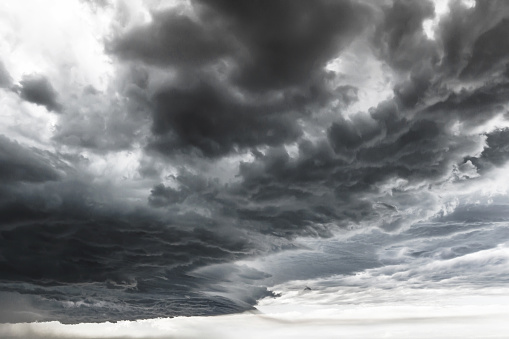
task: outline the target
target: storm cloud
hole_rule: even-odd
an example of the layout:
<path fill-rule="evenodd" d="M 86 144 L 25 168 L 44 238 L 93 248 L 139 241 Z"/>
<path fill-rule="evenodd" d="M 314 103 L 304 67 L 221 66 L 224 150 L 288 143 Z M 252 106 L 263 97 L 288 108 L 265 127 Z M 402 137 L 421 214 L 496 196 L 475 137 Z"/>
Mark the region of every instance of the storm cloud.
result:
<path fill-rule="evenodd" d="M 256 3 L 242 1 L 234 4 L 229 2 L 193 2 L 194 15 L 169 11 L 155 13 L 151 23 L 130 29 L 110 43 L 111 52 L 124 60 L 134 60 L 180 73 L 179 80 L 170 82 L 152 96 L 155 107 L 153 115 L 153 131 L 157 137 L 153 146 L 163 153 L 173 153 L 180 149 L 196 148 L 207 157 L 226 155 L 236 150 L 265 145 L 275 146 L 294 141 L 303 133 L 296 120 L 312 115 L 312 110 L 324 105 L 335 98 L 334 88 L 327 83 L 330 76 L 323 68 L 329 60 L 348 45 L 357 33 L 362 31 L 362 22 L 368 20 L 370 13 L 366 6 L 348 1 L 332 2 L 319 1 L 313 4 L 303 1 L 295 2 L 290 6 L 284 2 Z"/>
<path fill-rule="evenodd" d="M 32 103 L 46 107 L 50 111 L 59 111 L 63 108 L 60 105 L 57 100 L 57 94 L 49 81 L 46 77 L 36 74 L 24 76 L 20 82 L 21 86 L 19 90 L 21 97 L 26 100 Z"/>
<path fill-rule="evenodd" d="M 260 300 L 270 304 L 310 285 L 310 294 L 330 292 L 334 278 L 366 298 L 361 289 L 453 288 L 446 280 L 455 278 L 461 286 L 496 287 L 507 279 L 493 273 L 506 263 L 508 184 L 504 174 L 509 160 L 508 53 L 509 6 L 503 1 L 285 1 L 195 1 L 164 4 L 149 2 L 70 1 L 40 9 L 42 15 L 33 17 L 21 4 L 8 10 L 9 24 L 1 25 L 0 95 L 5 123 L 0 129 L 0 298 L 7 300 L 14 313 L 0 312 L 0 322 L 54 320 L 70 323 L 181 316 L 215 315 L 253 310 Z M 51 19 L 51 10 L 61 11 L 61 21 Z M 23 22 L 19 32 L 11 23 Z M 486 261 L 494 268 L 482 270 Z M 21 304 L 10 302 L 19 296 Z"/>

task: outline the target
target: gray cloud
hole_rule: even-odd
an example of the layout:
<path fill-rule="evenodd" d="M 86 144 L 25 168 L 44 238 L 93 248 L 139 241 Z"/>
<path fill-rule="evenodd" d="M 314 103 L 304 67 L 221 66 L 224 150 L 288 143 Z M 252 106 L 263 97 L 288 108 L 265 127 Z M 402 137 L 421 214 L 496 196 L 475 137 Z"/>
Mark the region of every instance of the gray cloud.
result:
<path fill-rule="evenodd" d="M 199 150 L 204 156 L 215 157 L 227 154 L 235 148 L 243 149 L 263 144 L 272 146 L 295 140 L 301 133 L 300 129 L 295 121 L 289 113 L 283 114 L 285 107 L 269 105 L 244 104 L 224 94 L 207 84 L 200 84 L 189 90 L 172 89 L 158 93 L 155 98 L 156 108 L 154 115 L 153 129 L 156 136 L 152 146 L 163 153 L 170 153 L 180 149 L 193 148 Z"/>
<path fill-rule="evenodd" d="M 213 3 L 197 1 L 195 3 L 200 21 L 193 20 L 184 14 L 178 14 L 173 11 L 154 13 L 153 22 L 148 25 L 135 28 L 112 42 L 111 50 L 124 58 L 140 60 L 161 65 L 198 67 L 222 57 L 232 58 L 238 69 L 234 77 L 242 87 L 265 90 L 303 84 L 316 73 L 321 73 L 322 66 L 362 28 L 362 23 L 366 18 L 367 9 L 360 5 L 349 1 L 341 1 L 332 3 L 321 1 L 310 4 L 303 1 L 294 2 L 290 7 L 283 1 L 277 1 L 261 5 L 242 0 L 234 4 L 222 1 Z"/>
<path fill-rule="evenodd" d="M 112 93 L 99 92 L 92 87 L 85 87 L 81 93 L 80 100 L 68 105 L 68 110 L 65 115 L 61 117 L 53 135 L 53 140 L 57 143 L 81 149 L 88 149 L 98 153 L 131 149 L 144 127 L 144 119 L 146 109 L 143 94 L 138 95 L 135 100 L 129 101 L 122 98 L 111 98 Z M 131 84 L 132 86 L 126 89 L 126 93 L 130 90 L 133 97 L 142 90 L 135 84 Z"/>
<path fill-rule="evenodd" d="M 35 74 L 24 76 L 20 83 L 20 87 L 19 92 L 21 97 L 26 100 L 33 103 L 44 106 L 50 111 L 54 111 L 58 112 L 62 110 L 62 105 L 58 102 L 57 98 L 57 94 L 50 82 L 47 78 L 41 75 Z"/>
<path fill-rule="evenodd" d="M 106 313 L 109 320 L 131 319 L 183 315 L 209 315 L 236 312 L 252 308 L 256 298 L 238 302 L 236 297 L 221 296 L 204 294 L 201 287 L 204 282 L 187 274 L 192 270 L 201 266 L 230 261 L 256 252 L 262 249 L 243 236 L 241 231 L 235 231 L 206 219 L 190 215 L 167 219 L 155 216 L 150 210 L 136 209 L 128 212 L 110 203 L 100 202 L 89 193 L 92 189 L 83 183 L 68 182 L 37 187 L 18 187 L 9 191 L 3 188 L 0 209 L 2 213 L 2 226 L 0 232 L 0 286 L 2 290 L 33 295 L 32 310 L 41 314 L 39 320 L 57 320 L 64 322 L 102 321 Z"/>
<path fill-rule="evenodd" d="M 12 78 L 6 68 L 2 61 L 0 61 L 0 88 L 9 88 L 12 84 Z"/>
<path fill-rule="evenodd" d="M 411 300 L 413 294 L 396 296 L 398 289 L 410 289 L 416 293 L 425 293 L 429 290 L 438 289 L 447 290 L 451 287 L 455 290 L 467 289 L 467 296 L 472 297 L 470 288 L 479 289 L 490 287 L 502 288 L 507 282 L 503 267 L 508 264 L 506 246 L 509 234 L 505 221 L 494 222 L 489 213 L 496 210 L 503 212 L 501 208 L 487 207 L 480 218 L 472 220 L 468 214 L 459 213 L 451 218 L 447 217 L 431 222 L 414 224 L 410 229 L 397 233 L 387 233 L 376 230 L 328 239 L 319 243 L 312 240 L 306 241 L 309 249 L 273 255 L 263 262 L 254 260 L 254 264 L 272 275 L 265 280 L 275 285 L 275 290 L 281 293 L 283 299 L 295 297 L 297 302 L 305 303 L 308 299 L 318 304 L 341 306 L 363 305 L 368 301 L 383 305 L 389 300 L 408 296 Z M 479 206 L 471 206 L 473 215 L 484 209 Z M 310 296 L 303 291 L 305 286 L 309 286 L 312 292 Z M 405 298 L 404 302 L 412 302 Z"/>
<path fill-rule="evenodd" d="M 0 178 L 3 183 L 26 182 L 41 182 L 58 180 L 61 176 L 54 163 L 55 161 L 58 165 L 62 165 L 56 157 L 52 159 L 50 153 L 35 149 L 31 149 L 24 147 L 16 142 L 10 140 L 4 136 L 0 135 L 0 162 L 2 165 L 0 169 Z"/>
<path fill-rule="evenodd" d="M 235 35 L 247 51 L 244 61 L 239 61 L 239 73 L 235 77 L 239 84 L 251 89 L 264 90 L 303 84 L 316 73 L 322 72 L 321 67 L 351 40 L 352 36 L 360 31 L 369 11 L 361 5 L 350 1 L 326 2 L 319 1 L 312 4 L 302 1 L 295 2 L 290 6 L 284 1 L 266 2 L 263 6 L 246 1 L 234 2 L 220 1 L 212 3 L 202 2 L 203 6 L 213 11 L 209 15 L 219 15 L 233 30 Z"/>
<path fill-rule="evenodd" d="M 381 8 L 383 12 L 380 25 L 374 35 L 375 46 L 379 48 L 380 56 L 397 69 L 406 71 L 411 70 L 417 64 L 424 64 L 437 57 L 436 52 L 437 46 L 426 38 L 422 28 L 422 24 L 424 20 L 432 17 L 434 13 L 434 7 L 431 1 L 411 1 L 397 0 L 387 4 Z"/>
<path fill-rule="evenodd" d="M 233 52 L 231 43 L 225 36 L 225 32 L 194 21 L 188 16 L 170 11 L 153 13 L 153 21 L 149 24 L 132 29 L 117 40 L 112 42 L 111 51 L 125 59 L 140 60 L 150 64 L 161 65 L 170 65 L 174 67 L 199 67 L 214 61 Z"/>
<path fill-rule="evenodd" d="M 262 7 L 244 1 L 234 4 L 221 3 L 194 3 L 197 19 L 172 11 L 154 13 L 152 22 L 147 25 L 133 28 L 110 43 L 110 51 L 124 60 L 133 60 L 177 70 L 183 83 L 180 87 L 170 82 L 153 95 L 153 129 L 155 136 L 151 146 L 163 153 L 188 152 L 191 148 L 208 157 L 217 157 L 236 151 L 260 145 L 276 146 L 296 140 L 303 133 L 296 120 L 330 101 L 338 98 L 348 104 L 356 99 L 347 93 L 352 86 L 331 87 L 327 83 L 330 76 L 322 69 L 326 62 L 348 44 L 362 28 L 362 23 L 369 15 L 368 8 L 348 0 L 334 3 L 317 2 L 312 5 L 304 2 L 293 3 L 289 8 L 284 2 L 267 3 Z M 211 79 L 211 66 L 218 67 L 219 76 L 227 79 L 227 88 L 223 82 Z"/>
<path fill-rule="evenodd" d="M 467 65 L 462 72 L 462 77 L 474 77 L 491 70 L 496 67 L 501 65 L 504 67 L 508 63 L 507 54 L 509 51 L 509 47 L 506 40 L 501 37 L 509 32 L 509 20 L 505 18 L 497 24 L 497 25 L 481 35 L 475 42 L 472 48 L 472 55 Z"/>
<path fill-rule="evenodd" d="M 465 162 L 470 161 L 483 173 L 495 167 L 504 165 L 509 159 L 509 129 L 499 129 L 487 134 L 487 147 L 483 151 L 479 157 L 469 157 L 465 159 Z"/>
<path fill-rule="evenodd" d="M 498 239 L 507 239 L 506 229 L 479 225 L 507 220 L 504 202 L 474 208 L 475 198 L 462 200 L 454 212 L 443 206 L 471 185 L 473 190 L 508 161 L 508 129 L 486 127 L 507 118 L 508 79 L 507 74 L 507 5 L 502 1 L 480 2 L 470 9 L 459 1 L 451 1 L 449 13 L 438 19 L 433 40 L 423 32 L 423 22 L 435 17 L 432 1 L 395 1 L 366 3 L 362 1 L 193 1 L 188 6 L 162 10 L 150 8 L 150 21 L 133 25 L 128 14 L 118 12 L 105 46 L 112 64 L 100 90 L 89 85 L 86 75 L 64 95 L 58 95 L 48 78 L 37 74 L 24 76 L 15 88 L 8 70 L 0 64 L 0 87 L 15 89 L 22 99 L 61 113 L 55 123 L 36 119 L 26 110 L 33 123 L 51 125 L 50 138 L 40 138 L 41 148 L 27 146 L 30 136 L 14 133 L 0 139 L 0 292 L 30 296 L 16 311 L 20 318 L 69 322 L 131 319 L 183 315 L 216 315 L 252 309 L 260 298 L 277 296 L 270 289 L 271 284 L 341 274 L 344 283 L 351 283 L 347 275 L 372 268 L 373 278 L 390 276 L 401 283 L 416 275 L 421 282 L 452 279 L 445 264 L 435 276 L 431 270 L 410 267 L 437 258 L 447 261 L 494 248 Z M 389 81 L 366 77 L 354 84 L 341 63 L 354 51 L 359 60 L 370 60 Z M 269 255 L 280 256 L 283 261 L 257 269 L 234 262 Z M 359 228 L 375 228 L 341 243 L 336 233 Z M 118 7 L 100 1 L 93 5 L 94 13 Z M 410 265 L 396 278 L 395 266 L 383 268 L 382 263 Z M 128 161 L 121 157 L 123 151 L 135 153 Z M 305 248 L 307 240 L 322 251 Z M 0 321 L 14 320 L 1 312 Z M 468 274 L 455 270 L 466 282 Z M 23 307 L 38 316 L 23 314 Z M 406 248 L 399 257 L 398 246 Z"/>
<path fill-rule="evenodd" d="M 497 56 L 499 52 L 495 51 L 502 47 L 501 52 L 503 49 L 503 45 L 495 47 L 494 42 L 498 31 L 504 30 L 504 18 L 507 17 L 509 9 L 504 1 L 478 2 L 473 8 L 467 8 L 459 1 L 453 1 L 450 15 L 444 18 L 440 23 L 441 35 L 441 39 L 443 44 L 444 56 L 442 62 L 443 66 L 450 69 L 448 72 L 454 74 L 462 72 L 462 76 L 475 75 L 471 72 L 477 72 L 479 77 L 480 72 L 486 71 L 492 66 L 496 66 L 496 62 L 500 60 L 501 56 Z M 490 66 L 481 61 L 480 48 L 487 48 L 485 53 L 494 55 L 491 59 L 494 63 Z"/>

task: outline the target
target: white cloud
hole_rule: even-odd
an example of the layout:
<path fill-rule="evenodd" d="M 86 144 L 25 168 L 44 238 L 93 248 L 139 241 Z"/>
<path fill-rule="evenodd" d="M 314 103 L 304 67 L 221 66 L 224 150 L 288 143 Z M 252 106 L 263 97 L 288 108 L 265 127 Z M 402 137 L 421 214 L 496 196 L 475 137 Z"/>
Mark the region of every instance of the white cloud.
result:
<path fill-rule="evenodd" d="M 207 337 L 212 339 L 245 338 L 292 338 L 387 338 L 426 338 L 435 337 L 458 338 L 503 338 L 509 329 L 506 319 L 509 315 L 506 305 L 509 301 L 507 294 L 500 293 L 473 298 L 457 295 L 448 295 L 442 291 L 431 291 L 425 295 L 417 296 L 429 302 L 406 304 L 396 303 L 380 305 L 368 305 L 344 307 L 312 307 L 298 303 L 279 308 L 275 305 L 265 307 L 265 314 L 245 314 L 211 317 L 201 317 L 142 320 L 132 322 L 122 321 L 114 324 L 110 323 L 67 325 L 56 323 L 8 324 L 0 325 L 0 335 L 5 338 L 24 338 L 28 336 L 32 338 L 171 338 L 186 339 Z M 413 291 L 401 291 L 400 293 L 413 293 Z"/>

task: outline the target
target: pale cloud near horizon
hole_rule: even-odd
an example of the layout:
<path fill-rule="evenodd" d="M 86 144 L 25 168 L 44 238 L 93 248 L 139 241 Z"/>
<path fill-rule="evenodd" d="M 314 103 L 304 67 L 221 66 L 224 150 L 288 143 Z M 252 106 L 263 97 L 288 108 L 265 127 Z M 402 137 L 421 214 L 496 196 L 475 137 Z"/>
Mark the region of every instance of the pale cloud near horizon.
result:
<path fill-rule="evenodd" d="M 262 306 L 263 313 L 249 313 L 208 317 L 179 317 L 171 319 L 165 318 L 112 323 L 65 325 L 56 322 L 23 324 L 0 324 L 0 333 L 3 338 L 24 338 L 28 336 L 39 339 L 68 338 L 167 338 L 182 339 L 201 338 L 205 335 L 209 338 L 296 338 L 307 338 L 311 337 L 330 338 L 344 337 L 353 338 L 428 338 L 432 337 L 465 338 L 483 337 L 496 338 L 504 338 L 509 326 L 505 321 L 509 315 L 507 309 L 507 289 L 488 289 L 481 292 L 440 290 L 440 289 L 426 291 L 402 290 L 392 291 L 388 301 L 377 303 L 363 303 L 359 305 L 335 306 L 325 302 L 320 308 L 312 301 L 313 297 L 305 298 L 296 298 L 293 304 L 273 305 Z M 413 299 L 409 302 L 408 297 L 413 294 Z"/>

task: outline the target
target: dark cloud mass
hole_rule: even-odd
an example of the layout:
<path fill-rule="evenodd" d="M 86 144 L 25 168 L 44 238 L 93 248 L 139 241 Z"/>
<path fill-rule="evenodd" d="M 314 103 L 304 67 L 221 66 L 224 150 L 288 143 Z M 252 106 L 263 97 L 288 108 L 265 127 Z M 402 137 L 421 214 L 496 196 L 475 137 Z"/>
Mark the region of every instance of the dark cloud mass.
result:
<path fill-rule="evenodd" d="M 400 260 L 403 266 L 425 258 L 450 259 L 495 248 L 508 236 L 505 228 L 480 225 L 507 222 L 507 202 L 500 190 L 485 192 L 509 161 L 508 105 L 509 101 L 509 9 L 507 1 L 449 1 L 446 11 L 439 12 L 434 1 L 406 0 L 382 1 L 196 0 L 167 7 L 150 2 L 126 5 L 105 1 L 80 1 L 79 6 L 94 18 L 108 17 L 107 34 L 86 41 L 100 42 L 101 57 L 89 62 L 88 47 L 62 54 L 56 68 L 24 69 L 13 60 L 0 64 L 0 95 L 8 122 L 0 131 L 0 297 L 13 312 L 0 310 L 0 322 L 55 320 L 68 323 L 177 316 L 227 314 L 253 309 L 261 298 L 278 296 L 270 287 L 293 280 L 352 274 L 368 269 L 386 274 L 384 266 Z M 260 266 L 278 265 L 264 260 L 269 255 L 287 258 L 303 258 L 266 273 Z M 373 229 L 340 244 L 337 236 L 358 229 Z M 416 250 L 392 255 L 400 242 Z M 430 272 L 418 271 L 417 277 L 435 281 Z M 259 260 L 257 269 L 238 261 Z M 311 249 L 302 244 L 306 241 L 320 244 Z M 80 62 L 86 70 L 70 65 Z M 47 108 L 43 111 L 25 101 Z"/>
<path fill-rule="evenodd" d="M 214 62 L 219 58 L 228 54 L 230 47 L 228 41 L 223 37 L 225 32 L 215 33 L 203 25 L 182 14 L 178 14 L 173 11 L 159 13 L 154 13 L 153 20 L 150 24 L 133 29 L 112 45 L 112 51 L 127 59 L 142 60 L 148 63 L 161 66 L 170 65 L 174 67 L 195 67 Z"/>
<path fill-rule="evenodd" d="M 101 190 L 77 181 L 49 183 L 43 187 L 17 186 L 13 188 L 2 187 L 0 242 L 0 285 L 3 291 L 26 294 L 40 316 L 31 320 L 50 320 L 56 318 L 63 322 L 101 321 L 106 313 L 109 320 L 148 318 L 162 316 L 223 314 L 251 309 L 255 301 L 229 296 L 213 296 L 202 293 L 207 283 L 189 275 L 192 270 L 202 266 L 220 263 L 260 252 L 265 246 L 252 243 L 245 231 L 232 229 L 196 215 L 165 217 L 143 208 L 125 211 L 125 207 L 111 205 L 106 193 L 96 196 Z M 264 296 L 272 294 L 264 288 Z M 13 315 L 1 321 L 17 318 Z"/>
<path fill-rule="evenodd" d="M 44 106 L 50 111 L 60 111 L 62 108 L 61 104 L 58 103 L 57 98 L 57 94 L 50 82 L 47 78 L 41 75 L 35 74 L 24 76 L 20 83 L 20 96 L 24 99 L 30 102 L 35 104 Z"/>
<path fill-rule="evenodd" d="M 154 133 L 157 137 L 153 146 L 164 153 L 170 153 L 175 149 L 186 148 L 186 146 L 197 148 L 206 156 L 211 157 L 224 155 L 230 152 L 235 147 L 243 149 L 260 145 L 268 145 L 273 146 L 295 140 L 301 133 L 296 121 L 291 116 L 268 105 L 245 104 L 236 102 L 234 98 L 230 98 L 208 84 L 201 84 L 189 90 L 174 89 L 158 93 L 155 99 L 157 107 L 154 113 Z M 279 109 L 284 110 L 284 106 Z"/>
<path fill-rule="evenodd" d="M 178 149 L 196 148 L 206 156 L 219 156 L 240 149 L 262 145 L 273 146 L 296 140 L 302 133 L 296 122 L 304 114 L 309 115 L 310 106 L 322 105 L 335 97 L 326 82 L 328 76 L 323 66 L 351 41 L 355 35 L 362 32 L 363 22 L 369 18 L 369 11 L 360 4 L 347 1 L 317 1 L 312 4 L 305 1 L 295 1 L 290 5 L 284 2 L 220 2 L 199 2 L 195 4 L 198 20 L 172 11 L 155 13 L 150 24 L 134 28 L 111 43 L 111 51 L 122 59 L 135 60 L 181 71 L 184 84 L 178 87 L 170 84 L 153 97 L 156 107 L 154 114 L 154 131 L 158 137 L 153 146 L 164 153 L 173 153 Z M 242 95 L 224 92 L 222 82 L 202 80 L 210 77 L 210 68 L 217 65 L 220 73 L 226 73 L 231 90 L 240 91 Z M 193 84 L 192 78 L 197 78 L 197 84 Z M 350 96 L 343 99 L 349 102 Z"/>
<path fill-rule="evenodd" d="M 0 162 L 2 166 L 0 170 L 0 178 L 3 183 L 24 182 L 42 182 L 52 180 L 57 180 L 61 176 L 51 160 L 58 163 L 58 159 L 48 159 L 52 154 L 34 149 L 30 150 L 17 143 L 10 140 L 4 136 L 0 136 Z"/>
<path fill-rule="evenodd" d="M 241 43 L 242 59 L 237 61 L 238 70 L 234 77 L 241 86 L 262 91 L 300 85 L 306 82 L 317 73 L 322 73 L 324 64 L 351 40 L 354 34 L 362 32 L 363 24 L 369 17 L 367 11 L 362 5 L 349 1 L 318 1 L 311 3 L 304 1 L 295 1 L 291 3 L 286 1 L 264 2 L 240 1 L 235 2 L 225 1 L 210 2 L 204 1 L 199 3 L 211 11 L 208 15 L 221 17 L 229 29 L 233 31 L 236 39 Z"/>

